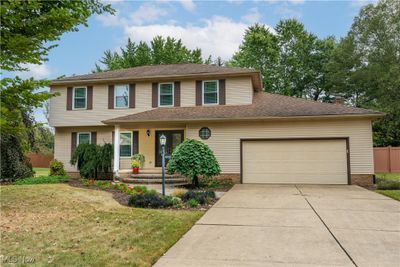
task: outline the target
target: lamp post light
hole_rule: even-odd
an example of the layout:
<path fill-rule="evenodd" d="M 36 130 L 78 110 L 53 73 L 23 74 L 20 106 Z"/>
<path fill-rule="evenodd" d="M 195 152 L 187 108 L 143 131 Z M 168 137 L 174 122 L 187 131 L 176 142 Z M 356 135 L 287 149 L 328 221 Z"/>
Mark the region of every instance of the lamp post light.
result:
<path fill-rule="evenodd" d="M 166 141 L 166 137 L 163 133 L 160 137 L 160 142 L 162 150 L 162 193 L 164 197 L 165 195 L 165 149 Z"/>

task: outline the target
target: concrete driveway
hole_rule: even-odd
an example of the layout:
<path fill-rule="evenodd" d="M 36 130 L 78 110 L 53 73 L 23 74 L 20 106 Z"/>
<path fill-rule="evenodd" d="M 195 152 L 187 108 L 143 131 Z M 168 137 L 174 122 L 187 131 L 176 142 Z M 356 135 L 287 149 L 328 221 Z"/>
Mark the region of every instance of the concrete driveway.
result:
<path fill-rule="evenodd" d="M 400 266 L 400 202 L 356 186 L 296 185 L 236 185 L 227 193 L 157 262 L 154 266 L 319 266 Z"/>

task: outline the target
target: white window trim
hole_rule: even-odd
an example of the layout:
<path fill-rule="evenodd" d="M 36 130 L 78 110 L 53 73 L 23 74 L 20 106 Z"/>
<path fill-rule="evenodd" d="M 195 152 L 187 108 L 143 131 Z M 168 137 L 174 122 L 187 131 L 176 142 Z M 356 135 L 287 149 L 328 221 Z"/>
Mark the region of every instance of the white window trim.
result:
<path fill-rule="evenodd" d="M 131 155 L 129 156 L 121 156 L 120 154 L 120 158 L 128 158 L 130 159 L 133 155 L 132 156 L 133 142 L 133 135 L 132 131 L 120 131 L 120 135 L 119 140 L 120 140 L 119 149 L 120 152 L 121 141 L 122 140 L 121 138 L 121 134 L 128 133 L 130 133 L 131 139 L 130 137 L 131 141 L 131 149 L 130 151 Z"/>
<path fill-rule="evenodd" d="M 130 102 L 130 94 L 129 85 L 127 84 L 119 84 L 114 86 L 114 108 L 117 109 L 125 109 L 129 108 Z M 116 90 L 117 92 L 117 86 L 127 86 L 128 92 L 128 103 L 126 107 L 117 107 L 116 102 L 117 104 L 116 98 L 117 100 Z"/>
<path fill-rule="evenodd" d="M 73 88 L 72 105 L 72 109 L 75 110 L 83 110 L 87 109 L 87 87 L 85 86 L 77 86 Z M 75 91 L 76 89 L 80 89 L 81 88 L 85 88 L 85 107 L 81 108 L 75 108 Z"/>
<path fill-rule="evenodd" d="M 159 83 L 158 86 L 158 107 L 174 107 L 174 91 L 175 93 L 174 87 L 174 83 L 172 82 L 167 82 L 163 83 Z M 162 84 L 171 84 L 172 86 L 172 104 L 170 105 L 161 105 L 160 102 L 161 97 L 160 90 Z"/>
<path fill-rule="evenodd" d="M 89 144 L 91 144 L 91 132 L 78 132 L 77 135 L 77 147 L 79 144 L 79 138 L 80 140 L 79 136 L 82 134 L 88 134 L 89 136 Z"/>
<path fill-rule="evenodd" d="M 215 105 L 219 105 L 219 81 L 217 80 L 204 80 L 206 81 L 202 81 L 202 105 L 208 105 L 206 106 L 211 105 L 209 106 Z M 217 99 L 217 103 L 205 103 L 204 100 L 205 100 L 204 93 L 204 83 L 206 82 L 214 82 L 216 83 Z"/>

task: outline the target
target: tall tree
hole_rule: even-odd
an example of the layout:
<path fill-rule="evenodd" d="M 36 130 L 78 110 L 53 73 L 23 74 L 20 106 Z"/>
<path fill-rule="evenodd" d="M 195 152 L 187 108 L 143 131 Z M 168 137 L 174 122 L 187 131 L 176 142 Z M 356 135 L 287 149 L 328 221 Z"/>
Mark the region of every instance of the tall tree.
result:
<path fill-rule="evenodd" d="M 329 93 L 326 89 L 326 70 L 325 66 L 328 61 L 335 46 L 335 41 L 333 37 L 329 37 L 325 39 L 319 39 L 313 34 L 306 31 L 303 24 L 294 19 L 280 20 L 272 32 L 263 25 L 257 24 L 252 26 L 247 29 L 242 43 L 237 53 L 235 53 L 229 64 L 235 66 L 256 68 L 262 73 L 263 77 L 264 89 L 267 91 L 293 96 L 318 100 L 329 95 Z"/>
<path fill-rule="evenodd" d="M 329 81 L 333 92 L 342 93 L 354 106 L 376 109 L 387 113 L 384 119 L 373 124 L 375 145 L 383 146 L 388 145 L 400 145 L 400 1 L 383 0 L 374 5 L 372 4 L 365 6 L 354 20 L 350 30 L 346 37 L 342 38 L 338 46 L 335 50 L 332 58 L 328 65 Z"/>
<path fill-rule="evenodd" d="M 1 69 L 9 71 L 26 71 L 26 64 L 40 64 L 47 59 L 48 52 L 57 45 L 56 42 L 64 32 L 77 31 L 79 25 L 87 25 L 87 21 L 90 15 L 107 12 L 112 13 L 113 9 L 108 5 L 96 0 L 89 0 L 75 1 L 71 0 L 47 1 L 31 0 L 29 1 L 2 1 L 0 6 L 1 18 L 1 23 L 0 27 L 1 37 L 0 41 L 1 49 L 0 59 Z M 37 90 L 48 85 L 48 81 L 44 80 L 37 81 L 32 78 L 24 80 L 16 76 L 15 78 L 1 78 L 1 117 L 0 122 L 1 140 L 1 179 L 15 179 L 32 175 L 32 169 L 22 152 L 35 146 L 35 137 L 34 128 L 36 124 L 32 116 L 33 108 L 42 107 L 43 102 L 54 96 L 48 92 Z"/>
<path fill-rule="evenodd" d="M 148 44 L 142 41 L 137 44 L 129 38 L 126 46 L 120 49 L 120 53 L 112 52 L 109 50 L 105 51 L 103 57 L 99 62 L 105 66 L 103 70 L 99 64 L 95 64 L 95 71 L 113 70 L 148 65 L 166 64 L 185 63 L 204 63 L 200 49 L 191 50 L 184 46 L 181 40 L 177 40 L 170 37 L 164 38 L 160 36 L 157 36 Z"/>

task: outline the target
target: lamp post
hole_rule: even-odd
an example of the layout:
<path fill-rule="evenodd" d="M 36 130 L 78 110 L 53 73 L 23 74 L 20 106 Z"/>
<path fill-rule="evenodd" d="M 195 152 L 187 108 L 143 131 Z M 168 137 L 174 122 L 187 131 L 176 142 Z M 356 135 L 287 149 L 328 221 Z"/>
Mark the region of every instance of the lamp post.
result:
<path fill-rule="evenodd" d="M 162 150 L 162 193 L 164 197 L 165 195 L 165 151 L 166 137 L 163 133 L 160 137 L 160 142 Z"/>

